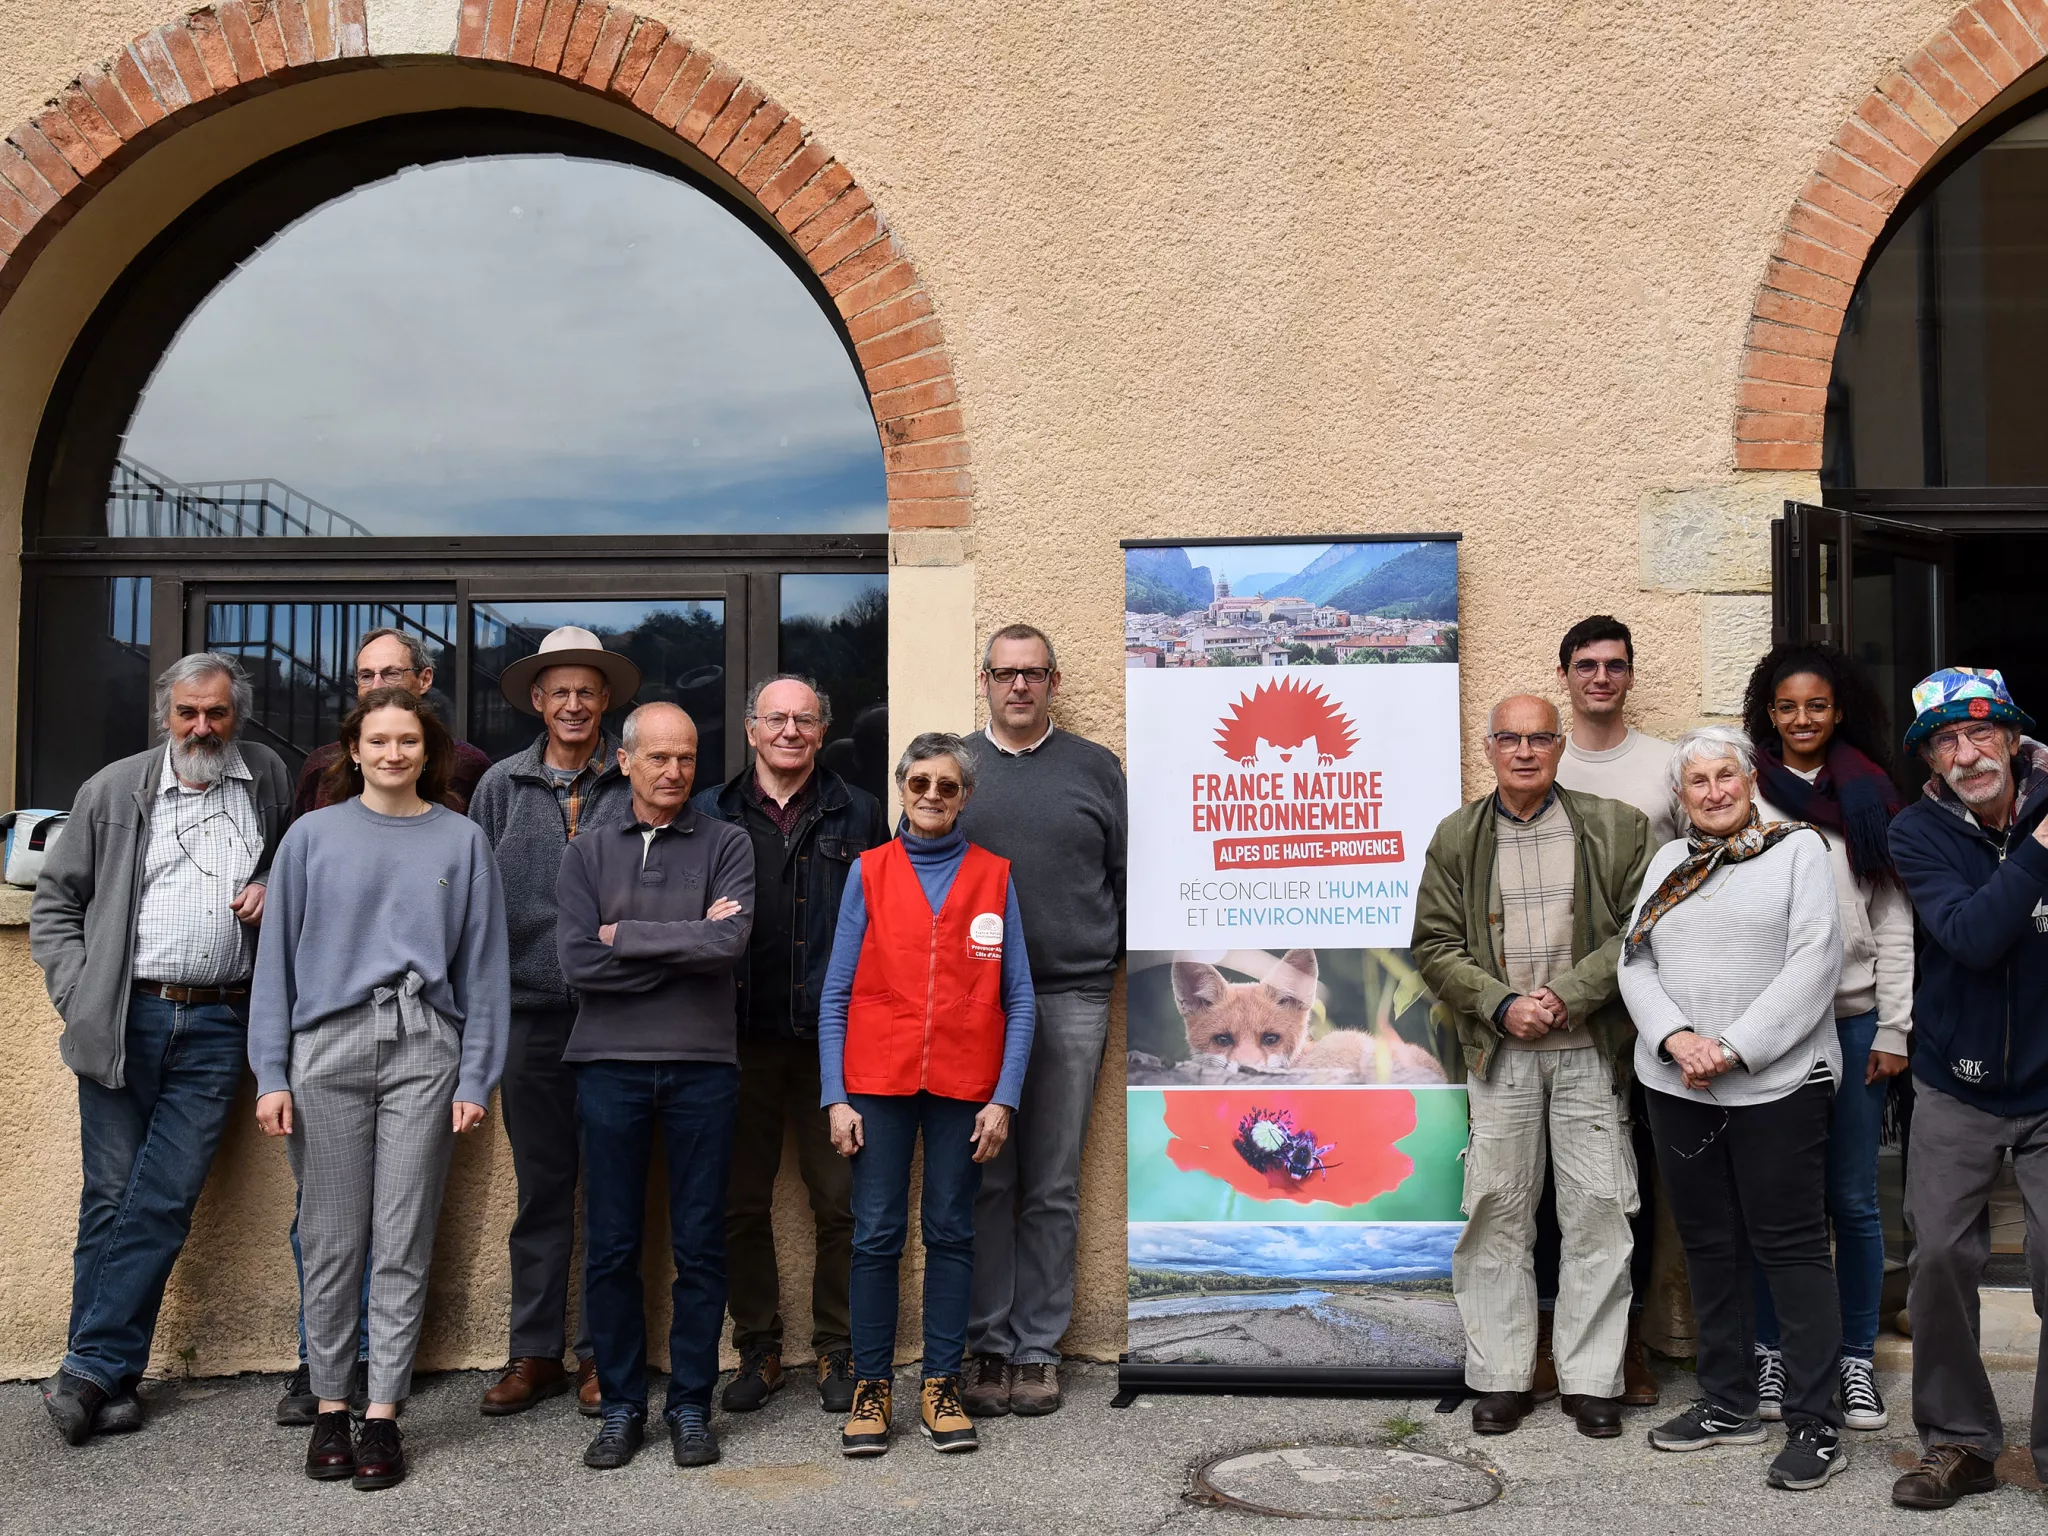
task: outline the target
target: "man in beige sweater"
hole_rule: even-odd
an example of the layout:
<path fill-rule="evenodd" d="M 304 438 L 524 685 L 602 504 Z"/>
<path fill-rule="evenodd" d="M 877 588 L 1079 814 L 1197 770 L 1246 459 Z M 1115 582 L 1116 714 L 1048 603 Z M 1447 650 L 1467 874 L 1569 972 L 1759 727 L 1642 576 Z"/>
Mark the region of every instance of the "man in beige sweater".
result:
<path fill-rule="evenodd" d="M 1629 727 L 1625 717 L 1626 701 L 1634 682 L 1632 637 L 1627 626 L 1611 616 L 1597 615 L 1581 620 L 1565 634 L 1559 649 L 1559 677 L 1569 693 L 1573 720 L 1557 776 L 1558 783 L 1572 790 L 1622 801 L 1635 807 L 1649 819 L 1656 847 L 1677 837 L 1674 800 L 1667 773 L 1672 744 Z"/>

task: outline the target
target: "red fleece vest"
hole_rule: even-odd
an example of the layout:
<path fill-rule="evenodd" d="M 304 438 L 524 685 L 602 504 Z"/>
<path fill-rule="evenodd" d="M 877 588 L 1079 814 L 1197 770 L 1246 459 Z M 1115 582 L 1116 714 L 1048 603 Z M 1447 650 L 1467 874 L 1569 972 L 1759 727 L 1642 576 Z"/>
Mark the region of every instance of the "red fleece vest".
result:
<path fill-rule="evenodd" d="M 843 1065 L 848 1092 L 903 1097 L 923 1090 L 946 1098 L 987 1102 L 1000 1077 L 1005 1025 L 1001 986 L 1003 944 L 1023 937 L 1004 933 L 1010 870 L 1008 861 L 970 843 L 940 911 L 934 916 L 912 863 L 899 838 L 861 855 L 861 891 L 868 920 L 849 1005 Z"/>

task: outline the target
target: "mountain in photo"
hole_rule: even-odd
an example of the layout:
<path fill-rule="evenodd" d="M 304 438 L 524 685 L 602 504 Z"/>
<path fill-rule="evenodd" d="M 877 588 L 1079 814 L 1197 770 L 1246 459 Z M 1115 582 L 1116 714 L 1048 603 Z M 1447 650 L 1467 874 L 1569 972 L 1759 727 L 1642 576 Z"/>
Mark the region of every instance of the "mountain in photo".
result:
<path fill-rule="evenodd" d="M 1377 546 L 1401 552 L 1330 595 L 1328 603 L 1355 613 L 1444 621 L 1457 620 L 1457 545 L 1449 541 L 1435 541 L 1416 545 Z"/>
<path fill-rule="evenodd" d="M 1417 546 L 1397 543 L 1335 544 L 1292 577 L 1263 590 L 1268 597 L 1297 596 L 1318 604 L 1332 602 L 1335 594 L 1362 579 L 1375 569 L 1396 559 Z"/>
<path fill-rule="evenodd" d="M 1207 566 L 1192 566 L 1183 547 L 1135 548 L 1126 551 L 1126 612 L 1177 614 L 1208 606 L 1214 600 L 1214 582 Z"/>
<path fill-rule="evenodd" d="M 1284 571 L 1266 571 L 1243 575 L 1229 574 L 1219 566 L 1218 579 L 1228 579 L 1232 596 L 1245 597 L 1280 595 L 1281 585 L 1293 579 L 1292 574 Z"/>

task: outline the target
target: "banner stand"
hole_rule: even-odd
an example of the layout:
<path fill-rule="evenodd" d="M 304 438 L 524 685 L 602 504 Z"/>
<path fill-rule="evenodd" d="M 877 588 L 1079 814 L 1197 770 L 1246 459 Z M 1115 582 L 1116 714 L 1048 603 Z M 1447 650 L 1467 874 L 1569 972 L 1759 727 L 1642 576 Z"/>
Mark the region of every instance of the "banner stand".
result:
<path fill-rule="evenodd" d="M 1125 543 L 1126 757 L 1130 826 L 1126 901 L 1127 1345 L 1119 1367 L 1119 1404 L 1151 1391 L 1463 1397 L 1464 1332 L 1451 1291 L 1451 1255 L 1463 1226 L 1462 1152 L 1468 1138 L 1462 1050 L 1407 953 L 1424 852 L 1437 824 L 1461 804 L 1457 534 Z"/>

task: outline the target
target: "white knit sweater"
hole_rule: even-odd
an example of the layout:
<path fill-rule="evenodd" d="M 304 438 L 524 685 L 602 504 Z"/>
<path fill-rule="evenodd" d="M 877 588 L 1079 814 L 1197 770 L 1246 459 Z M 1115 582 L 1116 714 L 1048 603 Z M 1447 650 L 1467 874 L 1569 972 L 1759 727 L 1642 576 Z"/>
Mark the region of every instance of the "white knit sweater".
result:
<path fill-rule="evenodd" d="M 1843 1071 L 1834 1019 L 1834 998 L 1842 960 L 1842 939 L 1828 848 L 1820 837 L 1802 832 L 1786 837 L 1760 856 L 1719 868 L 1703 887 L 1660 919 L 1643 951 L 1619 967 L 1620 992 L 1639 1033 L 1634 1068 L 1646 1088 L 1726 1105 L 1765 1103 L 1789 1095 L 1809 1078 L 1817 1061 L 1825 1061 L 1837 1083 Z M 1660 1057 L 1660 1046 L 1669 1035 L 1688 1028 L 1703 1037 L 1725 1039 L 1745 1063 L 1714 1079 L 1711 1093 L 1688 1090 L 1677 1065 Z M 1688 851 L 1682 838 L 1667 844 L 1654 855 L 1642 883 L 1636 914 Z"/>

